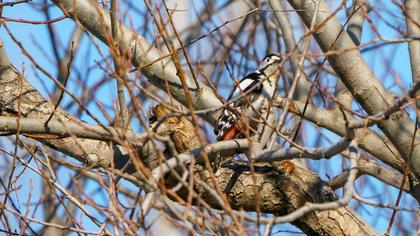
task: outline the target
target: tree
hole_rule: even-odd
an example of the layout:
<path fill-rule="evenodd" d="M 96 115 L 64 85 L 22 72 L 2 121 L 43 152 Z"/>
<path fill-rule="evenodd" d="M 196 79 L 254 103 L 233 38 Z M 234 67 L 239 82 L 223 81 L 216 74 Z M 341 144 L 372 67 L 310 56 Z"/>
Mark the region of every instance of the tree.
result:
<path fill-rule="evenodd" d="M 300 230 L 309 235 L 343 235 L 412 234 L 418 231 L 418 202 L 420 198 L 420 138 L 417 132 L 420 82 L 420 4 L 417 0 L 395 1 L 383 6 L 365 1 L 337 2 L 288 0 L 284 1 L 205 1 L 201 3 L 181 1 L 127 1 L 58 0 L 33 2 L 25 0 L 0 3 L 2 15 L 0 58 L 0 131 L 3 136 L 1 151 L 5 168 L 2 172 L 0 215 L 2 232 L 10 234 L 56 235 L 73 232 L 80 234 L 198 234 L 273 234 Z M 279 92 L 261 112 L 257 135 L 217 143 L 211 130 L 226 103 L 222 98 L 238 78 L 255 69 L 257 60 L 269 52 L 280 52 L 284 59 L 277 75 Z M 36 24 L 47 30 L 47 37 L 22 38 L 17 31 L 26 24 Z M 43 19 L 21 19 L 25 14 L 7 16 L 9 10 L 20 8 L 37 12 Z M 409 56 L 396 56 L 398 63 L 387 57 L 387 47 L 394 48 L 392 52 L 409 51 Z M 367 216 L 361 205 L 376 214 L 385 214 L 386 223 L 375 222 L 375 216 Z M 28 63 L 19 65 L 11 62 L 10 55 L 27 58 Z M 410 59 L 411 74 L 397 67 Z M 362 29 L 375 37 L 365 40 L 362 36 Z M 383 37 L 391 30 L 396 37 Z M 360 196 L 376 195 L 373 200 Z M 195 21 L 189 23 L 188 16 L 194 16 Z M 373 63 L 380 63 L 382 68 L 376 69 Z M 68 45 L 62 42 L 69 36 Z"/>

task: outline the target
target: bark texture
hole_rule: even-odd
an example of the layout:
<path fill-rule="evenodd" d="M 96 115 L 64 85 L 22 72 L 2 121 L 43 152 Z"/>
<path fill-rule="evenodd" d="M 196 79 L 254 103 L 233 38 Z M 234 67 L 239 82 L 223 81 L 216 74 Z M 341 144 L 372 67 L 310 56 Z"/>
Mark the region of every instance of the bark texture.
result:
<path fill-rule="evenodd" d="M 209 185 L 213 192 L 199 184 L 194 184 L 194 190 L 198 193 L 198 197 L 202 199 L 214 208 L 223 208 L 218 199 L 214 196 L 216 189 L 220 189 L 227 197 L 232 209 L 270 213 L 278 216 L 285 215 L 296 210 L 307 202 L 321 203 L 337 200 L 333 190 L 313 172 L 296 164 L 292 161 L 282 161 L 284 162 L 260 164 L 256 165 L 253 173 L 247 166 L 229 163 L 216 171 L 214 180 L 208 170 L 203 165 L 196 165 L 194 177 Z M 370 225 L 365 223 L 350 207 L 341 207 L 337 209 L 312 212 L 291 223 L 309 235 L 380 235 Z M 195 140 L 191 122 L 185 118 L 176 122 L 172 120 L 162 124 L 162 129 L 158 134 L 164 136 L 169 134 L 170 138 L 176 137 L 176 147 L 183 151 L 191 150 L 200 147 L 199 143 L 190 140 Z M 184 189 L 177 193 L 184 199 L 188 199 L 188 191 Z M 169 176 L 166 181 L 174 183 Z M 161 111 L 165 109 L 153 109 Z"/>
<path fill-rule="evenodd" d="M 0 49 L 0 114 L 4 116 L 12 116 L 19 120 L 19 117 L 34 118 L 44 121 L 54 112 L 53 120 L 60 122 L 64 125 L 68 122 L 73 122 L 82 124 L 83 122 L 59 108 L 54 111 L 54 107 L 51 103 L 44 98 L 10 63 L 7 58 L 3 43 L 2 42 Z M 110 144 L 104 141 L 100 141 L 89 139 L 83 139 L 74 137 L 58 138 L 54 135 L 32 135 L 31 137 L 51 147 L 77 159 L 78 160 L 91 166 L 102 166 L 106 167 L 110 165 L 111 161 L 114 160 L 116 166 L 121 166 L 125 164 L 128 158 L 123 155 L 125 151 L 116 147 L 115 151 L 111 148 Z"/>
<path fill-rule="evenodd" d="M 383 87 L 364 60 L 360 52 L 327 4 L 322 0 L 310 1 L 288 0 L 291 5 L 294 9 L 300 9 L 297 12 L 307 27 L 310 26 L 317 4 L 319 4 L 319 10 L 316 16 L 314 37 L 324 53 L 327 53 L 328 60 L 342 82 L 344 83 L 358 103 L 371 115 L 384 111 L 393 103 L 393 95 Z M 407 113 L 402 110 L 391 115 L 388 119 L 381 121 L 378 125 L 397 150 L 402 157 L 410 166 L 411 170 L 415 173 L 416 177 L 420 176 L 420 158 L 415 158 L 420 156 L 420 145 L 415 145 L 412 147 L 413 136 L 415 128 L 413 122 L 409 117 Z M 416 179 L 412 179 L 413 190 L 417 195 L 420 194 L 420 188 L 419 183 Z M 419 143 L 419 134 L 415 138 L 415 143 Z"/>
<path fill-rule="evenodd" d="M 215 197 L 213 191 L 223 192 L 226 196 L 231 207 L 236 210 L 254 211 L 273 214 L 279 216 L 290 213 L 303 206 L 307 202 L 322 203 L 337 200 L 334 192 L 318 175 L 292 161 L 284 161 L 272 164 L 266 163 L 256 164 L 254 171 L 244 165 L 229 163 L 218 169 L 213 177 L 207 166 L 196 165 L 194 178 L 206 183 L 212 191 L 198 183 L 194 183 L 195 199 L 201 199 L 214 208 L 226 208 L 225 204 Z M 390 95 L 377 80 L 364 61 L 357 49 L 346 51 L 355 46 L 346 33 L 339 31 L 342 27 L 325 3 L 321 1 L 321 7 L 316 20 L 316 30 L 315 37 L 324 51 L 336 50 L 341 52 L 328 57 L 332 66 L 360 104 L 371 114 L 385 110 L 391 101 Z M 120 48 L 129 50 L 128 55 L 135 66 L 139 68 L 154 85 L 171 94 L 184 105 L 188 105 L 190 98 L 195 109 L 212 109 L 222 105 L 216 97 L 211 89 L 201 83 L 195 84 L 192 78 L 179 76 L 179 70 L 170 59 L 150 44 L 145 39 L 120 23 L 117 38 Z M 8 62 L 3 47 L 0 51 L 0 110 L 2 115 L 33 118 L 44 120 L 53 112 L 53 119 L 65 123 L 69 121 L 82 122 L 59 108 L 54 112 L 54 107 L 35 90 Z M 351 208 L 345 206 L 337 209 L 312 212 L 305 215 L 292 223 L 309 235 L 379 235 L 376 231 L 359 217 Z M 55 149 L 86 163 L 107 168 L 114 159 L 116 168 L 121 168 L 126 161 L 125 150 L 108 142 L 71 137 L 61 138 L 46 136 L 35 136 L 36 139 Z M 107 44 L 112 33 L 108 13 L 99 7 L 94 0 L 52 0 L 60 6 L 76 21 L 80 22 L 86 29 Z M 416 158 L 409 158 L 408 151 L 411 144 L 411 136 L 414 125 L 404 112 L 399 112 L 380 124 L 381 128 L 400 153 L 404 160 L 409 160 L 415 173 L 420 174 L 420 160 Z M 175 145 L 176 152 L 183 153 L 202 146 L 191 122 L 184 117 L 166 119 L 157 130 L 159 134 L 170 139 Z M 299 12 L 306 25 L 310 24 L 316 1 L 300 1 L 288 0 L 294 8 L 304 10 Z M 147 151 L 154 148 L 149 141 L 139 152 L 145 156 L 156 155 Z M 202 115 L 208 122 L 213 123 L 218 114 L 213 112 Z M 147 165 L 152 168 L 164 161 L 154 157 Z M 154 113 L 161 118 L 168 114 L 170 110 L 158 109 Z M 357 136 L 360 142 L 364 143 L 362 135 L 377 142 L 372 136 L 361 133 Z M 183 189 L 178 192 L 183 199 L 188 199 L 188 190 Z M 390 164 L 401 168 L 400 160 L 389 161 Z M 413 156 L 419 156 L 420 146 L 413 151 Z M 340 127 L 335 131 L 340 134 L 345 132 Z M 390 159 L 391 153 L 385 153 L 386 157 Z M 190 93 L 185 93 L 185 86 Z M 171 175 L 166 180 L 171 181 Z"/>
<path fill-rule="evenodd" d="M 420 65 L 419 67 L 420 61 L 420 1 L 414 0 L 406 0 L 404 3 L 405 7 L 405 11 L 407 28 L 408 37 L 412 39 L 408 43 L 412 72 L 413 82 L 420 81 Z M 416 101 L 416 105 L 417 109 L 420 109 L 420 97 Z M 417 96 L 420 96 L 420 93 L 417 93 Z"/>
<path fill-rule="evenodd" d="M 115 40 L 119 42 L 119 47 L 125 51 L 129 50 L 127 53 L 133 64 L 146 75 L 150 82 L 164 91 L 171 94 L 172 96 L 183 104 L 188 104 L 188 98 L 184 91 L 183 86 L 187 87 L 195 109 L 206 109 L 221 106 L 222 104 L 214 95 L 212 90 L 198 81 L 199 87 L 198 89 L 192 78 L 187 76 L 181 78 L 178 76 L 179 72 L 169 55 L 165 55 L 152 45 L 148 43 L 146 39 L 124 25 L 118 22 L 118 34 Z M 85 0 L 54 0 L 53 2 L 65 9 L 72 18 L 80 23 L 91 33 L 107 44 L 110 44 L 111 28 L 111 24 L 108 12 L 98 6 L 97 1 Z M 218 111 L 211 113 L 206 113 L 203 118 L 213 124 L 218 116 Z"/>

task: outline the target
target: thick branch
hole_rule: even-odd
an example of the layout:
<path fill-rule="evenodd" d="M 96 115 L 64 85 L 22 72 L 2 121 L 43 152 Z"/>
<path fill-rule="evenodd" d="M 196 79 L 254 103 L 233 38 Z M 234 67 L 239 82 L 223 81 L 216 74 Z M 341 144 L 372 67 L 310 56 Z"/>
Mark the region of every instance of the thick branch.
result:
<path fill-rule="evenodd" d="M 261 212 L 271 213 L 280 216 L 290 213 L 303 206 L 305 202 L 311 202 L 318 203 L 334 201 L 336 199 L 332 190 L 314 173 L 301 167 L 295 165 L 290 162 L 282 162 L 279 169 L 275 171 L 265 167 L 256 168 L 256 172 L 253 175 L 249 169 L 234 165 L 227 168 L 221 168 L 215 173 L 219 185 L 227 194 L 229 201 L 234 209 L 242 209 L 246 211 L 255 211 L 258 207 Z M 307 213 L 304 217 L 300 218 L 292 223 L 298 227 L 308 235 L 379 235 L 374 229 L 366 223 L 349 207 L 340 207 L 334 210 L 326 210 Z M 202 197 L 211 204 L 217 204 L 216 200 L 203 190 Z M 210 176 L 207 171 L 202 175 L 208 183 L 212 183 Z"/>
<path fill-rule="evenodd" d="M 177 71 L 174 64 L 169 56 L 164 57 L 161 52 L 146 41 L 146 39 L 119 22 L 116 39 L 119 43 L 119 47 L 123 50 L 130 50 L 127 54 L 131 56 L 132 63 L 144 73 L 150 82 L 164 91 L 168 92 L 184 105 L 188 105 L 187 100 L 180 78 L 177 75 Z M 108 12 L 98 6 L 97 1 L 87 0 L 54 0 L 53 2 L 67 10 L 71 17 L 75 20 L 80 22 L 89 32 L 93 34 L 108 45 L 111 29 L 111 24 Z M 214 96 L 213 91 L 202 83 L 199 84 L 200 88 L 196 88 L 195 83 L 192 78 L 186 76 L 186 81 L 195 109 L 205 109 L 220 106 L 221 102 Z M 218 114 L 217 112 L 203 115 L 206 120 L 213 124 Z"/>
<path fill-rule="evenodd" d="M 399 171 L 403 171 L 403 163 L 396 155 L 396 151 L 386 138 L 380 136 L 367 128 L 365 129 L 359 129 L 355 130 L 356 137 L 355 138 L 359 144 L 360 147 Z M 326 128 L 335 133 L 341 136 L 345 136 L 346 134 L 345 121 L 341 113 L 336 110 L 329 110 L 318 108 L 310 104 L 308 105 L 304 118 L 320 127 Z M 293 101 L 289 107 L 289 111 L 299 116 L 303 111 L 305 104 L 299 101 Z M 273 105 L 283 108 L 285 104 L 284 98 L 277 96 L 274 101 Z"/>
<path fill-rule="evenodd" d="M 130 131 L 115 128 L 90 125 L 79 121 L 67 121 L 63 122 L 55 120 L 49 121 L 47 125 L 42 119 L 10 117 L 0 116 L 0 134 L 5 135 L 16 134 L 18 133 L 41 139 L 51 139 L 64 138 L 72 136 L 79 138 L 107 141 L 113 141 L 118 142 L 122 136 L 123 136 L 133 144 L 140 144 L 147 139 L 147 135 L 142 135 L 136 134 Z"/>
<path fill-rule="evenodd" d="M 309 235 L 378 235 L 376 231 L 363 221 L 349 208 L 344 206 L 339 202 L 335 202 L 336 198 L 334 193 L 329 186 L 314 173 L 297 165 L 291 161 L 268 163 L 256 163 L 252 172 L 248 166 L 229 163 L 218 169 L 214 175 L 200 165 L 195 164 L 194 185 L 194 190 L 197 194 L 196 199 L 200 198 L 214 208 L 231 209 L 250 211 L 257 211 L 275 214 L 279 220 L 284 219 L 280 216 L 288 214 L 304 206 L 306 202 L 317 203 L 323 203 L 328 202 L 328 204 L 312 204 L 318 207 L 332 207 L 334 210 L 309 211 L 303 216 L 292 222 L 303 231 Z M 210 144 L 202 148 L 190 142 L 190 136 L 191 130 L 182 130 L 168 123 L 169 130 L 173 126 L 173 132 L 168 132 L 172 137 L 176 132 L 181 134 L 177 141 L 185 145 L 176 145 L 180 147 L 189 147 L 190 151 L 179 155 L 166 161 L 152 171 L 154 180 L 158 180 L 177 166 L 192 162 L 197 163 L 204 163 L 205 156 L 212 158 L 217 153 L 223 150 L 223 155 L 246 151 L 249 144 L 248 139 L 231 140 Z M 221 196 L 217 195 L 216 189 L 219 189 L 225 193 L 229 201 L 230 207 L 226 207 L 224 202 L 220 200 Z M 188 198 L 189 192 L 187 188 L 177 193 L 183 198 Z M 210 189 L 196 183 L 208 183 Z M 158 132 L 159 135 L 165 135 Z"/>
<path fill-rule="evenodd" d="M 339 77 L 351 92 L 355 98 L 369 114 L 375 114 L 387 109 L 388 105 L 392 103 L 392 96 L 382 85 L 377 79 L 364 60 L 354 44 L 346 32 L 342 30 L 343 27 L 327 5 L 323 0 L 319 0 L 321 5 L 316 18 L 317 30 L 313 35 L 324 52 L 337 52 L 328 57 L 329 62 L 337 73 Z M 410 166 L 417 175 L 420 175 L 420 158 L 410 158 L 411 145 L 414 128 L 414 124 L 405 112 L 401 111 L 392 115 L 389 119 L 381 121 L 378 125 L 394 145 L 405 160 L 410 162 Z M 318 1 L 288 0 L 292 7 L 299 10 L 298 13 L 306 25 L 309 27 Z M 412 157 L 420 156 L 420 145 L 413 147 Z M 354 48 L 354 50 L 348 50 Z"/>
<path fill-rule="evenodd" d="M 54 113 L 53 120 L 58 120 L 64 125 L 59 125 L 64 129 L 67 122 L 72 126 L 71 124 L 83 123 L 83 122 L 65 112 L 59 108 L 54 111 L 54 106 L 44 99 L 41 94 L 27 82 L 23 76 L 18 73 L 16 69 L 10 64 L 2 40 L 0 43 L 0 112 L 16 117 L 12 118 L 4 118 L 3 121 L 7 123 L 7 119 L 11 129 L 5 131 L 13 131 L 13 125 L 18 131 L 18 117 L 22 117 L 45 121 L 53 111 Z M 83 162 L 98 166 L 109 166 L 113 156 L 117 167 L 125 164 L 126 160 L 123 155 L 124 151 L 119 149 L 113 150 L 106 142 L 88 139 L 79 139 L 72 137 L 57 139 L 47 139 L 43 138 L 37 139 L 55 149 L 73 157 Z M 29 128 L 30 124 L 26 124 L 24 119 L 21 127 Z M 42 128 L 34 124 L 33 129 L 39 128 L 42 133 Z M 58 125 L 56 121 L 51 121 L 54 125 Z M 50 127 L 54 130 L 61 127 Z"/>
<path fill-rule="evenodd" d="M 409 38 L 417 38 L 417 40 L 412 40 L 408 42 L 409 53 L 410 55 L 411 66 L 413 82 L 420 81 L 420 38 L 420 1 L 416 0 L 407 0 L 404 2 L 405 6 L 404 12 L 406 16 L 407 32 Z M 419 110 L 420 108 L 420 99 L 417 99 L 416 105 Z M 416 96 L 420 95 L 419 91 Z"/>
<path fill-rule="evenodd" d="M 403 175 L 399 173 L 385 168 L 380 166 L 376 165 L 374 161 L 363 158 L 359 158 L 358 161 L 359 177 L 364 175 L 368 175 L 373 177 L 387 184 L 396 188 L 400 188 L 403 179 Z M 328 181 L 328 183 L 333 189 L 337 189 L 343 187 L 347 179 L 348 175 L 348 169 L 344 173 Z M 406 192 L 410 192 L 410 187 L 408 182 L 401 188 Z"/>

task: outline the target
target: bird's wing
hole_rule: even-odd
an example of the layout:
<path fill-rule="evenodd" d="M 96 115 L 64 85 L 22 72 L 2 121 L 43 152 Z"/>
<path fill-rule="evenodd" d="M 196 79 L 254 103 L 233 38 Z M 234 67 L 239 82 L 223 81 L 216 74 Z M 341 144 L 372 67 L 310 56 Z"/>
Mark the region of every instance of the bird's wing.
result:
<path fill-rule="evenodd" d="M 252 98 L 255 94 L 256 93 L 261 92 L 262 86 L 260 79 L 261 74 L 257 72 L 253 72 L 244 77 L 234 88 L 230 94 L 227 101 L 230 102 L 228 101 L 237 100 L 232 104 L 229 106 L 234 107 L 241 107 L 247 104 L 249 104 L 249 102 L 253 100 Z"/>
<path fill-rule="evenodd" d="M 238 116 L 240 116 L 241 111 L 245 110 L 255 98 L 257 93 L 261 93 L 262 89 L 262 85 L 260 79 L 261 74 L 257 72 L 253 72 L 244 77 L 234 88 L 230 94 L 227 101 L 229 102 L 233 100 L 235 101 L 229 104 L 229 106 L 224 109 L 221 115 L 218 120 L 218 123 L 213 132 L 218 136 L 217 140 L 223 139 L 227 131 L 231 129 L 238 121 Z"/>

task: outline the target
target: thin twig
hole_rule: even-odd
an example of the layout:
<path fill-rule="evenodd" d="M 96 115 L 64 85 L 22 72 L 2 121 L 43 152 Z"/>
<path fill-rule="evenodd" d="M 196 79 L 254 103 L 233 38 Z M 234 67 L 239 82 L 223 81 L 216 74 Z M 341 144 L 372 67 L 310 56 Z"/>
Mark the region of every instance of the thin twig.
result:
<path fill-rule="evenodd" d="M 406 164 L 403 177 L 401 184 L 392 214 L 387 229 L 385 233 L 386 236 L 390 235 L 390 232 L 396 216 L 402 195 L 404 185 L 406 184 L 407 179 L 410 168 L 408 164 Z M 409 164 L 412 157 L 413 151 L 415 144 L 416 136 L 418 129 L 418 120 L 416 119 L 415 127 L 414 132 L 412 137 L 412 141 L 411 146 L 409 158 L 407 161 Z M 410 93 L 411 96 L 415 96 L 416 92 L 417 91 L 412 91 L 414 92 Z M 419 80 L 417 84 L 420 84 Z"/>
<path fill-rule="evenodd" d="M 1 20 L 11 22 L 24 23 L 37 25 L 38 24 L 49 24 L 54 23 L 65 19 L 68 17 L 65 15 L 49 20 L 43 21 L 36 21 L 21 19 L 15 19 L 6 17 L 2 17 L 0 18 Z"/>
<path fill-rule="evenodd" d="M 13 2 L 8 2 L 0 3 L 0 7 L 9 6 L 13 7 L 14 6 L 18 4 L 24 3 L 28 3 L 32 1 L 33 0 L 16 0 Z"/>
<path fill-rule="evenodd" d="M 69 76 L 70 76 L 71 66 L 73 59 L 73 52 L 74 42 L 72 42 L 70 52 L 70 59 L 67 65 L 67 72 L 63 82 L 63 87 L 65 88 L 67 84 Z M 59 97 L 56 103 L 52 112 L 49 116 L 45 122 L 45 127 L 47 127 L 49 122 L 53 116 L 62 99 L 64 95 L 64 91 L 65 90 L 61 89 Z"/>

